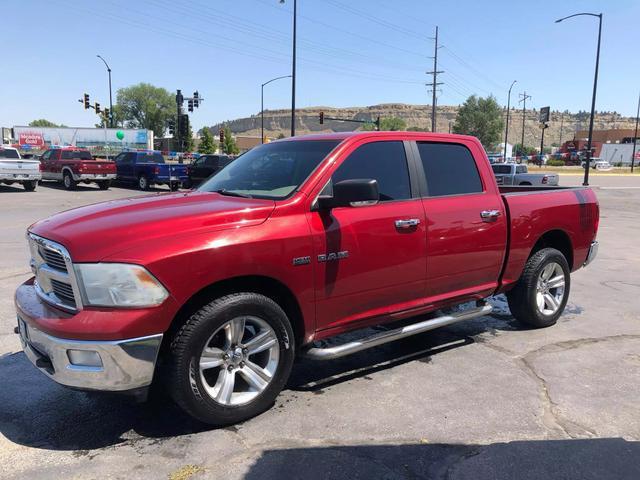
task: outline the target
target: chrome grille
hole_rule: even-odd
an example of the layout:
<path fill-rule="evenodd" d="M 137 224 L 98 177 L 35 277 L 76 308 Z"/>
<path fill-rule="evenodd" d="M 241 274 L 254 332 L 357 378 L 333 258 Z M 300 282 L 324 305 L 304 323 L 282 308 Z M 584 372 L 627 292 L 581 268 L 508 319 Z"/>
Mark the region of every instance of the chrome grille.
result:
<path fill-rule="evenodd" d="M 29 245 L 32 257 L 31 266 L 35 276 L 34 286 L 38 296 L 48 303 L 62 309 L 73 312 L 82 309 L 80 293 L 69 253 L 62 245 L 47 239 L 28 233 Z"/>
<path fill-rule="evenodd" d="M 46 248 L 40 247 L 39 252 L 42 257 L 45 261 L 47 265 L 65 272 L 67 271 L 66 263 L 64 257 L 59 253 L 55 251 Z"/>

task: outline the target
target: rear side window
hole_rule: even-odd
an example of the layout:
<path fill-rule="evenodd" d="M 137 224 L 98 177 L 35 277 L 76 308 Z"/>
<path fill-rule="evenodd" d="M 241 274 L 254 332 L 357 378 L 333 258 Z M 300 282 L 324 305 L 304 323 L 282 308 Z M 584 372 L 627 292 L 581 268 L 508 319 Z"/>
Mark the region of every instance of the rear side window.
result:
<path fill-rule="evenodd" d="M 510 174 L 511 172 L 511 166 L 507 165 L 499 165 L 493 164 L 492 167 L 494 174 Z"/>
<path fill-rule="evenodd" d="M 399 141 L 385 141 L 368 143 L 357 148 L 339 167 L 332 177 L 333 184 L 343 180 L 360 179 L 375 179 L 378 183 L 380 201 L 401 200 L 411 198 L 410 182 L 406 156 L 403 143 Z"/>
<path fill-rule="evenodd" d="M 516 167 L 516 173 L 518 174 L 522 174 L 527 173 L 527 170 L 525 166 L 520 166 Z"/>
<path fill-rule="evenodd" d="M 164 157 L 159 153 L 150 153 L 148 154 L 139 154 L 137 162 L 140 163 L 164 163 Z"/>
<path fill-rule="evenodd" d="M 483 191 L 482 183 L 472 154 L 465 146 L 457 144 L 437 143 L 418 142 L 418 149 L 424 169 L 426 178 L 428 193 L 429 197 L 478 193 Z"/>
<path fill-rule="evenodd" d="M 83 150 L 61 150 L 61 159 L 64 160 L 76 159 L 87 160 L 92 160 L 92 157 L 89 151 Z"/>

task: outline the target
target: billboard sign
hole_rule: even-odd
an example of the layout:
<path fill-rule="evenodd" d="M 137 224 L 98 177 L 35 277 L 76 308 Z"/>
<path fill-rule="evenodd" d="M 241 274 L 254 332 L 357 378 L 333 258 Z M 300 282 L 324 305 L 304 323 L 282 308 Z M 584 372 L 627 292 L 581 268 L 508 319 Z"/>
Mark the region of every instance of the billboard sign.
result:
<path fill-rule="evenodd" d="M 17 126 L 13 128 L 15 137 L 21 145 L 29 145 L 34 148 L 44 149 L 53 146 L 72 146 L 92 148 L 123 148 L 146 149 L 153 148 L 152 141 L 152 135 L 148 130 L 140 129 L 98 128 L 34 127 Z"/>
<path fill-rule="evenodd" d="M 549 121 L 550 117 L 550 108 L 548 105 L 547 107 L 543 107 L 540 109 L 539 120 L 540 123 L 545 123 Z"/>
<path fill-rule="evenodd" d="M 18 138 L 18 142 L 20 146 L 25 146 L 45 148 L 45 144 L 44 137 L 41 132 L 35 131 L 33 132 L 20 132 Z"/>

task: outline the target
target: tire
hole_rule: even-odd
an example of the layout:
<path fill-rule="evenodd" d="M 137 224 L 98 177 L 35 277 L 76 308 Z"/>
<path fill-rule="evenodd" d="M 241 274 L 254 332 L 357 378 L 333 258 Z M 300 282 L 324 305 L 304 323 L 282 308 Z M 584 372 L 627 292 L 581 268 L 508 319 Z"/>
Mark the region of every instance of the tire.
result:
<path fill-rule="evenodd" d="M 104 181 L 98 181 L 96 182 L 100 190 L 107 190 L 109 189 L 111 185 L 111 181 L 110 180 L 106 180 Z"/>
<path fill-rule="evenodd" d="M 263 412 L 271 406 L 288 380 L 294 360 L 294 338 L 290 323 L 284 311 L 271 299 L 255 293 L 243 292 L 221 297 L 204 306 L 190 317 L 171 340 L 167 354 L 166 369 L 166 389 L 178 405 L 197 420 L 216 426 L 225 426 L 246 420 Z M 253 337 L 263 334 L 270 345 L 254 354 L 249 352 Z M 205 346 L 210 353 L 209 362 L 202 363 Z M 233 377 L 232 387 L 224 389 L 229 376 Z M 240 347 L 232 348 L 233 337 Z M 241 320 L 244 327 L 240 330 L 237 323 Z"/>
<path fill-rule="evenodd" d="M 150 187 L 148 179 L 145 175 L 140 175 L 138 178 L 138 187 L 139 189 L 144 191 L 148 191 Z"/>
<path fill-rule="evenodd" d="M 180 187 L 180 183 L 174 182 L 169 184 L 170 191 L 177 191 Z"/>
<path fill-rule="evenodd" d="M 75 190 L 77 183 L 73 178 L 69 171 L 67 169 L 63 174 L 63 185 L 66 190 Z"/>
<path fill-rule="evenodd" d="M 193 187 L 193 181 L 192 183 L 191 179 L 187 179 L 186 181 L 182 182 L 182 187 L 186 189 L 192 189 Z"/>
<path fill-rule="evenodd" d="M 533 255 L 528 259 L 522 274 L 515 287 L 507 293 L 508 303 L 512 314 L 517 320 L 534 328 L 541 328 L 554 325 L 563 312 L 567 302 L 570 290 L 570 270 L 567 260 L 561 252 L 552 248 L 544 248 Z M 556 279 L 555 283 L 550 281 Z"/>
<path fill-rule="evenodd" d="M 35 190 L 37 186 L 38 182 L 37 180 L 34 180 L 30 181 L 26 181 L 22 183 L 24 190 L 30 192 L 35 191 Z"/>

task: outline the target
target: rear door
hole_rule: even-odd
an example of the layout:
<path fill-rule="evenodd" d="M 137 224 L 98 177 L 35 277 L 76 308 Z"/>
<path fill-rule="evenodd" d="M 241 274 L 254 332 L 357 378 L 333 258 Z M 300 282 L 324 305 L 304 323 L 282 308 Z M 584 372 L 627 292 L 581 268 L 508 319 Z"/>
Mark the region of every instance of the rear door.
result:
<path fill-rule="evenodd" d="M 416 188 L 412 188 L 408 159 L 403 141 L 374 141 L 357 146 L 336 169 L 321 194 L 330 194 L 333 183 L 350 179 L 376 179 L 379 187 L 380 201 L 375 205 L 335 208 L 328 211 L 310 211 L 309 218 L 315 254 L 310 260 L 314 265 L 316 292 L 317 326 L 319 330 L 328 329 L 340 330 L 358 323 L 378 322 L 382 319 L 388 319 L 390 313 L 415 307 L 423 304 L 426 263 L 425 222 L 424 211 Z"/>
<path fill-rule="evenodd" d="M 421 192 L 427 223 L 427 260 L 426 281 L 427 295 L 431 302 L 472 294 L 487 295 L 497 287 L 506 246 L 507 222 L 503 202 L 494 185 L 487 185 L 481 176 L 474 157 L 481 158 L 483 154 L 474 143 L 422 142 L 418 141 L 415 145 L 422 168 Z M 484 179 L 493 180 L 487 167 Z"/>

